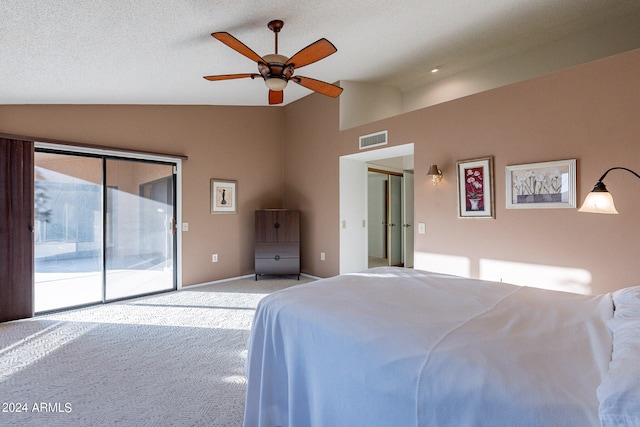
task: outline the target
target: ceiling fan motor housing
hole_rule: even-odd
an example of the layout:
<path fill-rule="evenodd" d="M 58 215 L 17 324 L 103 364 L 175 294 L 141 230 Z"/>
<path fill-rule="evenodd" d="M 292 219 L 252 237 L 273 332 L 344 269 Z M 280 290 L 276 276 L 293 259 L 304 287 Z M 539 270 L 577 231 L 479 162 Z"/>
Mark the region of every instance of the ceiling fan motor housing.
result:
<path fill-rule="evenodd" d="M 260 74 L 264 79 L 268 87 L 273 90 L 283 90 L 286 86 L 288 81 L 293 74 L 294 68 L 292 64 L 285 65 L 289 58 L 285 56 L 277 54 L 268 54 L 261 57 L 266 63 L 258 62 L 258 70 Z"/>
<path fill-rule="evenodd" d="M 275 54 L 268 54 L 263 56 L 264 63 L 258 63 L 258 68 L 259 72 L 265 79 L 270 78 L 281 78 L 287 80 L 293 75 L 294 69 L 292 64 L 285 65 L 288 60 L 286 56 Z"/>

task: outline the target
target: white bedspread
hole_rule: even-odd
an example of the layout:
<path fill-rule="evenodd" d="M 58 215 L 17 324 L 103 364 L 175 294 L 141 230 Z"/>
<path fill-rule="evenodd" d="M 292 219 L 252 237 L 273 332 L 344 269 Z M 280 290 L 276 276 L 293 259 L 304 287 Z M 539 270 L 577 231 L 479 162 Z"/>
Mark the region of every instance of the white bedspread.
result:
<path fill-rule="evenodd" d="M 599 426 L 596 389 L 607 369 L 611 354 L 611 338 L 604 321 L 612 317 L 612 304 L 610 294 L 592 297 L 397 268 L 378 268 L 297 286 L 271 294 L 261 301 L 255 315 L 247 363 L 248 386 L 244 427 L 371 426 Z"/>

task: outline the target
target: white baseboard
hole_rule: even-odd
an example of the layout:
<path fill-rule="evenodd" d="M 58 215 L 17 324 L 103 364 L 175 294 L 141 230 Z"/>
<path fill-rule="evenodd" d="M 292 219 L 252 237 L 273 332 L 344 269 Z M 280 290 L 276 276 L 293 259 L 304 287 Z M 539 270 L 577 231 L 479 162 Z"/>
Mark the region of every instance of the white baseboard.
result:
<path fill-rule="evenodd" d="M 189 289 L 206 286 L 218 284 L 227 282 L 242 279 L 251 278 L 255 277 L 255 274 L 246 275 L 212 281 L 188 286 L 184 286 L 180 289 Z M 320 280 L 322 278 L 311 275 L 305 273 L 301 273 L 300 275 L 306 277 L 316 280 Z"/>

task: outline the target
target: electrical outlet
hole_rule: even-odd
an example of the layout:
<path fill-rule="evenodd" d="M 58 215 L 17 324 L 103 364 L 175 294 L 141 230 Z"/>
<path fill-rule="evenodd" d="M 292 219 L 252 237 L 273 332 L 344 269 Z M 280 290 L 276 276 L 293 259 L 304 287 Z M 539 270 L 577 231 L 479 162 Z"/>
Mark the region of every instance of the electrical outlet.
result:
<path fill-rule="evenodd" d="M 182 231 L 186 232 L 189 231 L 189 223 L 187 222 L 183 222 L 182 225 Z"/>
<path fill-rule="evenodd" d="M 211 258 L 211 262 L 214 263 L 218 262 L 218 254 L 212 254 Z"/>
<path fill-rule="evenodd" d="M 321 261 L 325 261 L 326 255 L 325 257 L 325 252 L 320 252 L 320 259 Z"/>

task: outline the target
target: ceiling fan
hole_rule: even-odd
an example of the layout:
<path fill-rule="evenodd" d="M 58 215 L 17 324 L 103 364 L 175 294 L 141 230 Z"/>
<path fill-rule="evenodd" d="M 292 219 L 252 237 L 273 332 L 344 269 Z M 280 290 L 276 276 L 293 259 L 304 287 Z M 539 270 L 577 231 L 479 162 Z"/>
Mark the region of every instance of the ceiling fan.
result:
<path fill-rule="evenodd" d="M 290 58 L 278 54 L 278 35 L 284 24 L 282 20 L 273 20 L 268 23 L 268 28 L 274 32 L 275 38 L 275 53 L 260 56 L 244 44 L 227 32 L 215 32 L 210 35 L 246 57 L 256 62 L 258 67 L 258 73 L 229 74 L 225 75 L 203 76 L 210 81 L 228 80 L 233 79 L 262 77 L 269 90 L 269 104 L 279 104 L 283 102 L 283 91 L 286 87 L 288 82 L 291 81 L 316 92 L 332 97 L 338 97 L 343 90 L 341 87 L 308 77 L 294 75 L 295 69 L 311 64 L 327 57 L 337 51 L 334 45 L 325 38 L 320 39 L 299 51 Z"/>

